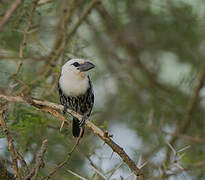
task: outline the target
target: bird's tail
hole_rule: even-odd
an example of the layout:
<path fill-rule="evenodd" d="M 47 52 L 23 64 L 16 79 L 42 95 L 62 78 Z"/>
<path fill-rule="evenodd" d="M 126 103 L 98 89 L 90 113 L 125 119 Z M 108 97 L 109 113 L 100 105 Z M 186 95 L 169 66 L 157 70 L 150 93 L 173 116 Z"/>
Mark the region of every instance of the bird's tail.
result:
<path fill-rule="evenodd" d="M 80 133 L 80 124 L 79 126 L 80 121 L 76 118 L 74 116 L 73 120 L 73 124 L 72 131 L 74 137 L 79 137 Z M 81 137 L 83 137 L 84 132 L 84 128 L 83 126 L 83 131 Z"/>

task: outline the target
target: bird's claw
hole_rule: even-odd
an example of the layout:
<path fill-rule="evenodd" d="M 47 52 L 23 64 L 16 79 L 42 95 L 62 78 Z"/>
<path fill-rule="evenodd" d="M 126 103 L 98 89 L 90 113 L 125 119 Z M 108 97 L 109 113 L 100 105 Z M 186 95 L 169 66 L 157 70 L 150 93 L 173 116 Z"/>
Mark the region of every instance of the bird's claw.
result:
<path fill-rule="evenodd" d="M 79 127 L 83 127 L 87 118 L 85 117 L 87 116 L 83 116 L 81 121 L 79 123 Z"/>

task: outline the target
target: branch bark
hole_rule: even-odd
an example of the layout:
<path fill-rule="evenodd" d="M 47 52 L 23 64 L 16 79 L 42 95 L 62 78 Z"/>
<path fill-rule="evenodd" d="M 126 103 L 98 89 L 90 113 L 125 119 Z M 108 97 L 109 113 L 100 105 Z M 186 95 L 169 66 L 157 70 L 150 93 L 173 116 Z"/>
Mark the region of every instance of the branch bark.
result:
<path fill-rule="evenodd" d="M 8 171 L 7 170 L 3 164 L 4 164 L 1 160 L 0 162 L 0 179 L 5 180 L 15 180 L 15 178 L 13 174 L 12 174 Z"/>
<path fill-rule="evenodd" d="M 72 154 L 78 145 L 80 141 L 83 130 L 81 127 L 80 134 L 71 150 L 68 154 L 65 160 L 58 165 L 50 172 L 48 176 L 45 177 L 41 180 L 49 180 L 51 177 L 52 176 L 56 173 L 56 171 L 65 165 L 70 159 Z"/>
<path fill-rule="evenodd" d="M 205 78 L 205 63 L 203 63 L 201 67 L 201 69 L 199 75 L 198 82 L 197 82 L 195 87 L 191 98 L 190 99 L 184 112 L 183 122 L 182 126 L 178 128 L 174 134 L 184 134 L 187 130 L 188 132 L 189 127 L 190 127 L 193 120 L 193 115 L 197 107 L 198 103 L 200 90 L 201 90 L 204 84 Z M 165 162 L 166 165 L 168 163 L 170 159 L 170 156 L 171 152 L 169 148 L 167 151 Z M 177 136 L 173 136 L 169 143 L 174 146 L 174 145 L 176 142 L 178 137 Z"/>
<path fill-rule="evenodd" d="M 0 109 L 0 123 L 3 130 L 6 136 L 8 143 L 8 148 L 11 154 L 12 160 L 12 165 L 14 172 L 16 180 L 17 179 L 19 179 L 18 165 L 17 160 L 17 155 L 16 150 L 13 143 L 13 140 L 9 132 L 3 116 L 4 116 L 3 113 L 4 113 L 3 109 Z"/>
<path fill-rule="evenodd" d="M 9 9 L 5 14 L 1 21 L 0 22 L 0 31 L 2 31 L 4 25 L 8 22 L 10 18 L 18 7 L 23 1 L 24 0 L 15 0 L 12 4 Z"/>
<path fill-rule="evenodd" d="M 19 59 L 16 71 L 13 74 L 13 76 L 15 76 L 19 73 L 20 69 L 22 66 L 24 58 L 24 51 L 26 47 L 26 43 L 28 35 L 28 33 L 32 23 L 32 17 L 34 13 L 34 12 L 39 0 L 33 0 L 31 8 L 30 13 L 26 21 L 26 26 L 24 31 L 23 40 L 21 44 L 20 43 L 19 54 Z"/>
<path fill-rule="evenodd" d="M 99 128 L 89 121 L 86 121 L 86 125 L 92 130 L 94 134 L 98 135 L 107 145 L 111 147 L 113 151 L 117 153 L 128 166 L 132 172 L 136 175 L 138 180 L 144 180 L 143 175 L 141 171 L 126 153 L 123 149 L 123 148 L 118 145 L 112 140 L 107 131 L 105 132 L 104 132 Z M 55 110 L 60 110 L 62 111 L 64 107 L 61 105 L 55 103 L 39 100 L 41 99 L 30 98 L 30 100 L 26 100 L 28 99 L 20 96 L 9 96 L 4 94 L 0 94 L 0 98 L 2 98 L 8 101 L 15 102 L 19 102 L 32 105 L 36 107 L 41 110 L 43 108 L 50 108 L 50 114 L 54 114 L 52 113 L 57 111 Z M 80 120 L 82 119 L 82 116 L 75 112 L 69 109 L 67 109 L 68 114 L 69 113 Z"/>
<path fill-rule="evenodd" d="M 28 180 L 33 176 L 34 176 L 34 180 L 38 179 L 37 178 L 38 173 L 40 169 L 40 168 L 44 166 L 43 158 L 46 151 L 47 145 L 48 140 L 46 139 L 45 139 L 42 144 L 40 151 L 36 159 L 36 163 L 34 168 L 31 173 L 27 175 L 24 179 L 24 180 Z"/>

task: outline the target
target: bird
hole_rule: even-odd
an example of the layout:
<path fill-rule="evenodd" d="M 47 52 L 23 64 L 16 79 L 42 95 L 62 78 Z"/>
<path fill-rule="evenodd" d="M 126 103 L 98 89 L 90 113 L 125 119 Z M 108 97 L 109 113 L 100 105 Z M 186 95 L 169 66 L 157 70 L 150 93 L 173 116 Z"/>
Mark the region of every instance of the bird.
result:
<path fill-rule="evenodd" d="M 75 138 L 79 137 L 80 135 L 80 129 L 83 128 L 81 135 L 82 138 L 83 136 L 85 127 L 84 126 L 86 120 L 90 115 L 93 107 L 94 101 L 94 96 L 92 84 L 91 80 L 88 74 L 88 71 L 94 68 L 96 66 L 94 64 L 90 62 L 83 59 L 73 59 L 69 60 L 62 66 L 61 71 L 58 82 L 58 89 L 60 100 L 60 102 L 64 107 L 63 111 L 64 115 L 67 111 L 67 107 L 68 108 L 76 112 L 81 115 L 82 115 L 82 120 L 77 119 L 79 118 L 73 117 L 72 129 L 72 133 Z"/>

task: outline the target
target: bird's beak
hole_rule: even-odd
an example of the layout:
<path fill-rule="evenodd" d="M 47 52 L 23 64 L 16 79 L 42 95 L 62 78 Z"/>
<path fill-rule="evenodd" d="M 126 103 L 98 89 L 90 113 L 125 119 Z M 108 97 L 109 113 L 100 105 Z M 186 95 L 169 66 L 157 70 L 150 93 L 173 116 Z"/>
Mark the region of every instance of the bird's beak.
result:
<path fill-rule="evenodd" d="M 95 65 L 87 61 L 84 63 L 79 66 L 78 65 L 78 70 L 80 70 L 82 72 L 87 71 L 95 67 Z"/>

